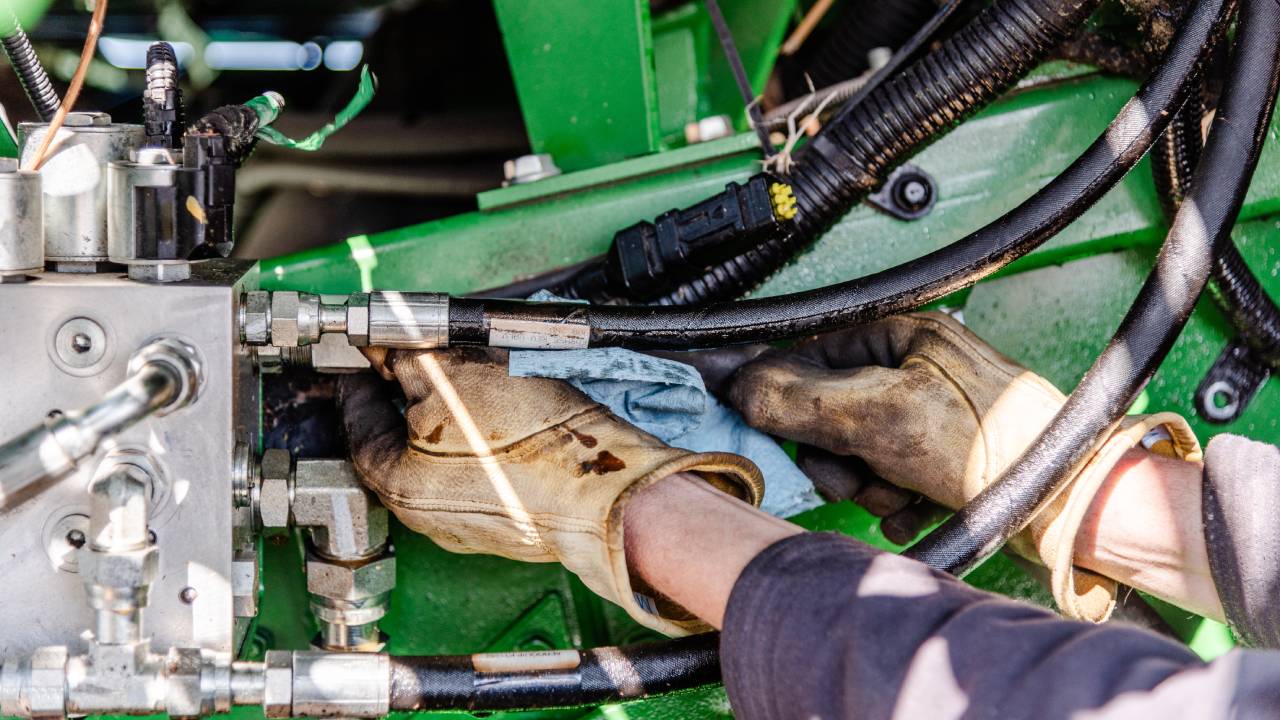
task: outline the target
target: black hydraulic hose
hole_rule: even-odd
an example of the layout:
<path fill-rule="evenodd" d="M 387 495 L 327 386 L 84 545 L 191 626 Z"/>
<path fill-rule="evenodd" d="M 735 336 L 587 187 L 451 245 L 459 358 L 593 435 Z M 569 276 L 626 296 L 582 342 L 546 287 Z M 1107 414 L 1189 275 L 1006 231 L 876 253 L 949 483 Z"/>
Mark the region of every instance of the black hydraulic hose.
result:
<path fill-rule="evenodd" d="M 442 710 L 486 711 L 563 708 L 617 702 L 714 684 L 720 681 L 719 633 L 709 633 L 655 644 L 545 652 L 423 657 L 391 657 L 391 711 L 419 711 Z"/>
<path fill-rule="evenodd" d="M 1275 0 L 1243 0 L 1227 87 L 1188 197 L 1180 209 L 1153 270 L 1113 338 L 1044 433 L 998 479 L 922 541 L 908 549 L 907 554 L 934 567 L 958 574 L 966 573 L 999 549 L 1057 494 L 1130 407 L 1178 337 L 1207 282 L 1215 256 L 1230 239 L 1230 232 L 1241 208 L 1269 128 L 1280 77 L 1280 13 Z"/>
<path fill-rule="evenodd" d="M 900 47 L 938 11 L 938 3 L 933 0 L 855 0 L 846 2 L 836 25 L 821 45 L 806 72 L 816 88 L 824 88 L 860 75 L 869 68 L 867 55 L 872 50 L 883 47 L 895 49 Z"/>
<path fill-rule="evenodd" d="M 59 109 L 61 102 L 29 39 L 17 18 L 6 3 L 0 11 L 0 20 L 3 20 L 3 29 L 0 33 L 0 41 L 23 89 L 43 122 L 50 122 Z"/>
<path fill-rule="evenodd" d="M 919 307 L 975 283 L 1037 247 L 1081 215 L 1136 164 L 1165 129 L 1180 105 L 1211 43 L 1226 21 L 1225 0 L 1202 0 L 1188 16 L 1158 68 L 1105 131 L 1071 166 L 1021 205 L 985 227 L 947 247 L 882 272 L 824 288 L 775 297 L 718 303 L 701 307 L 605 306 L 552 303 L 524 304 L 507 300 L 453 299 L 450 304 L 450 342 L 454 344 L 488 344 L 491 319 L 502 317 L 588 326 L 590 346 L 623 346 L 635 349 L 687 349 L 797 337 L 866 322 Z"/>
<path fill-rule="evenodd" d="M 809 143 L 795 153 L 796 168 L 788 179 L 800 207 L 794 234 L 772 239 L 706 270 L 702 275 L 683 283 L 658 302 L 665 304 L 697 304 L 737 297 L 769 276 L 881 184 L 895 167 L 1005 92 L 1070 36 L 1077 33 L 1099 0 L 997 0 L 934 50 L 870 92 L 861 102 L 851 102 Z"/>
<path fill-rule="evenodd" d="M 1223 244 L 1213 266 L 1210 292 L 1219 307 L 1257 358 L 1272 368 L 1280 367 L 1280 310 L 1247 265 L 1232 240 Z M 1205 103 L 1198 92 L 1189 99 L 1159 143 L 1153 148 L 1152 157 L 1153 174 L 1162 205 L 1170 216 L 1174 215 L 1191 187 L 1202 149 L 1201 125 L 1205 114 Z"/>
<path fill-rule="evenodd" d="M 173 46 L 166 42 L 158 42 L 149 46 L 146 57 L 146 88 L 143 94 L 144 129 L 148 145 L 169 148 L 178 148 L 184 129 L 184 116 L 179 78 L 179 65 Z"/>

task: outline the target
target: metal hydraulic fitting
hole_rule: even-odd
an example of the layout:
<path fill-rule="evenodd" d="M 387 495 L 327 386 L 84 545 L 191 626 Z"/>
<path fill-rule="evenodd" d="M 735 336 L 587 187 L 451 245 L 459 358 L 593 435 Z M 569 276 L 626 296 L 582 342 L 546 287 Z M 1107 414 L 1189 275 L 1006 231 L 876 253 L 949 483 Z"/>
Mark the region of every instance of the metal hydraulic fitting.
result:
<path fill-rule="evenodd" d="M 424 349 L 447 347 L 449 300 L 446 294 L 385 291 L 334 297 L 287 291 L 251 291 L 242 296 L 239 315 L 241 341 L 246 344 L 291 349 L 319 344 L 324 335 L 343 335 L 351 348 L 369 346 L 395 348 Z M 325 365 L 338 372 L 360 369 L 360 365 L 344 357 Z"/>
<path fill-rule="evenodd" d="M 349 461 L 336 459 L 299 459 L 296 464 L 291 497 L 292 518 L 295 525 L 309 528 L 312 541 L 317 552 L 325 558 L 353 561 L 378 555 L 386 546 L 389 535 L 389 513 L 373 494 L 366 490 Z"/>
<path fill-rule="evenodd" d="M 387 612 L 390 594 L 395 586 L 395 557 L 389 554 L 355 565 L 341 564 L 309 552 L 306 565 L 307 584 L 311 608 L 322 629 L 313 644 L 323 649 L 335 649 L 364 652 L 377 652 L 385 646 L 385 639 L 380 630 L 380 622 Z"/>
<path fill-rule="evenodd" d="M 286 529 L 289 525 L 292 496 L 293 472 L 293 458 L 287 450 L 277 449 L 269 449 L 264 452 L 258 464 L 258 481 L 255 488 L 256 492 L 255 503 L 260 526 L 266 529 Z"/>
<path fill-rule="evenodd" d="M 286 450 L 266 450 L 258 463 L 257 476 L 249 491 L 260 528 L 276 530 L 292 527 L 307 528 L 306 574 L 310 603 L 321 629 L 315 645 L 327 649 L 369 651 L 380 650 L 385 641 L 378 625 L 387 612 L 390 594 L 395 585 L 395 558 L 389 546 L 389 513 L 373 494 L 363 487 L 351 462 L 334 459 L 300 459 L 295 463 Z"/>
<path fill-rule="evenodd" d="M 204 380 L 202 361 L 194 347 L 174 338 L 161 338 L 148 344 L 133 355 L 128 366 L 128 377 L 100 401 L 81 410 L 54 415 L 27 432 L 0 446 L 0 464 L 6 471 L 0 478 L 0 510 L 19 503 L 41 490 L 42 483 L 64 477 L 76 469 L 81 461 L 93 455 L 102 443 L 147 417 L 164 415 L 195 402 Z"/>

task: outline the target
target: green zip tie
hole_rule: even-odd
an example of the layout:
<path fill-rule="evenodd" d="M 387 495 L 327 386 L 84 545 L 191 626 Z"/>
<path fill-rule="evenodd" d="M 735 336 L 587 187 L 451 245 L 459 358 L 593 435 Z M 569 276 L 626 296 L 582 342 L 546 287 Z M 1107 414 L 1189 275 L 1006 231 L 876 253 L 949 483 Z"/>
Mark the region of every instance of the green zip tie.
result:
<path fill-rule="evenodd" d="M 345 126 L 365 109 L 372 99 L 376 91 L 376 78 L 367 65 L 362 68 L 359 84 L 355 96 L 336 116 L 334 120 L 301 140 L 290 139 L 275 129 L 266 125 L 259 128 L 257 136 L 267 142 L 287 148 L 310 152 L 314 152 L 322 147 L 327 138 Z M 252 99 L 248 104 L 259 114 L 260 121 L 270 115 L 270 121 L 274 121 L 282 105 L 267 95 Z"/>

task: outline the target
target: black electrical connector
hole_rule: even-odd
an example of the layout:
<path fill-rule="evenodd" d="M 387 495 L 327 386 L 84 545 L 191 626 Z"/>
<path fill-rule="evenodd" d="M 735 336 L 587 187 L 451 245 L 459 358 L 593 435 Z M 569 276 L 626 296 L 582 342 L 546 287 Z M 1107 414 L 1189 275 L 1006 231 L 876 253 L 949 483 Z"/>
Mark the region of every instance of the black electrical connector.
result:
<path fill-rule="evenodd" d="M 563 294 L 596 302 L 617 301 L 644 302 L 664 295 L 681 282 L 713 265 L 735 256 L 767 240 L 780 239 L 794 231 L 790 221 L 796 212 L 794 196 L 789 186 L 770 175 L 762 173 L 752 177 L 745 184 L 729 183 L 724 191 L 688 208 L 671 210 L 658 216 L 654 222 L 643 221 L 618 232 L 607 255 L 601 261 L 578 274 L 569 286 L 559 289 Z"/>
<path fill-rule="evenodd" d="M 230 253 L 232 246 L 233 211 L 235 196 L 235 164 L 228 151 L 226 138 L 215 132 L 192 132 L 187 133 L 183 140 L 183 168 L 177 175 L 178 192 L 189 210 L 180 214 L 179 234 L 186 239 L 194 258 L 226 257 Z"/>

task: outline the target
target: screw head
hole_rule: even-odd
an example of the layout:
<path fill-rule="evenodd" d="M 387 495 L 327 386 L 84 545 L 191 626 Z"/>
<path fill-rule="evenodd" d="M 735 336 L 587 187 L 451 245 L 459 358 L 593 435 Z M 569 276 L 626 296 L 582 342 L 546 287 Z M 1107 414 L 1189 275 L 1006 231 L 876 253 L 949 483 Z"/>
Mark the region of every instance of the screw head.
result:
<path fill-rule="evenodd" d="M 182 589 L 179 594 L 179 599 L 185 604 L 190 605 L 194 603 L 198 596 L 198 591 L 193 587 L 188 586 Z"/>
<path fill-rule="evenodd" d="M 933 191 L 929 183 L 922 178 L 915 175 L 907 175 L 898 182 L 892 193 L 893 199 L 906 211 L 910 213 L 919 212 L 928 206 L 932 200 Z"/>
<path fill-rule="evenodd" d="M 111 359 L 110 344 L 106 330 L 100 323 L 86 317 L 74 317 L 63 322 L 50 337 L 51 350 L 50 355 L 58 367 L 69 374 L 82 377 L 94 375 L 105 367 Z"/>
<path fill-rule="evenodd" d="M 87 540 L 85 535 L 80 529 L 72 529 L 65 536 L 66 542 L 72 547 L 76 549 L 82 548 L 85 544 Z"/>

